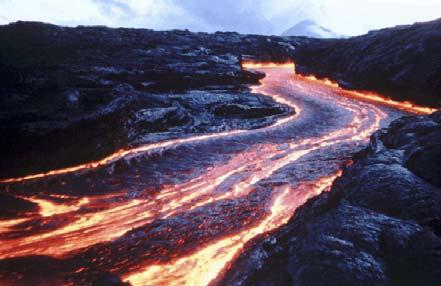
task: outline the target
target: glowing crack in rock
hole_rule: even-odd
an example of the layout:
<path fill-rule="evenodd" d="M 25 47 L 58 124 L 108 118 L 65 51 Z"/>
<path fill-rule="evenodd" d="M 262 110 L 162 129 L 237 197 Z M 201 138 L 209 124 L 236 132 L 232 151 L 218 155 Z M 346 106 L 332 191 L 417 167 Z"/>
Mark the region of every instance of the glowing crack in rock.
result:
<path fill-rule="evenodd" d="M 370 135 L 387 121 L 391 112 L 386 106 L 418 114 L 428 113 L 433 110 L 407 103 L 396 102 L 375 94 L 345 90 L 329 80 L 296 75 L 294 63 L 263 63 L 243 62 L 242 67 L 257 69 L 267 74 L 260 85 L 251 87 L 252 92 L 265 95 L 277 102 L 291 107 L 296 113 L 279 119 L 272 125 L 256 130 L 237 130 L 177 139 L 120 150 L 100 160 L 72 167 L 1 181 L 3 185 L 15 187 L 8 194 L 33 203 L 37 209 L 11 219 L 0 220 L 0 259 L 44 255 L 69 260 L 80 261 L 78 255 L 97 251 L 93 259 L 63 275 L 83 275 L 97 267 L 120 277 L 133 285 L 206 285 L 212 282 L 232 264 L 248 242 L 284 225 L 306 200 L 328 190 L 334 179 L 341 174 L 340 168 L 350 160 L 338 151 L 350 153 L 366 143 Z M 95 169 L 126 159 L 166 148 L 172 148 L 184 144 L 195 145 L 206 142 L 213 142 L 225 147 L 235 143 L 226 139 L 236 139 L 238 144 L 247 146 L 237 151 L 228 151 L 225 161 L 214 162 L 200 174 L 178 183 L 161 184 L 154 193 L 140 194 L 133 199 L 123 187 L 111 193 L 86 195 L 64 194 L 63 174 L 77 172 L 79 180 Z M 27 195 L 28 186 L 58 175 L 60 184 L 52 183 L 59 193 L 43 191 Z M 220 215 L 222 226 L 206 227 L 206 221 L 215 220 Z M 159 247 L 144 247 L 142 242 L 159 241 Z M 181 237 L 169 249 L 160 247 L 169 244 L 174 236 Z M 131 249 L 135 251 L 132 257 L 119 258 Z M 148 164 L 150 158 L 140 158 L 141 164 Z M 171 228 L 172 222 L 179 222 L 179 229 Z M 217 232 L 216 227 L 227 230 L 224 234 Z M 328 113 L 320 114 L 322 106 Z M 142 175 L 136 176 L 138 180 L 143 181 Z M 114 246 L 127 242 L 127 246 Z M 321 123 L 321 117 L 329 119 Z M 203 213 L 202 222 L 197 219 Z M 185 246 L 186 251 L 181 252 L 180 248 Z M 71 286 L 76 283 L 67 281 Z M 190 236 L 196 232 L 199 236 Z"/>

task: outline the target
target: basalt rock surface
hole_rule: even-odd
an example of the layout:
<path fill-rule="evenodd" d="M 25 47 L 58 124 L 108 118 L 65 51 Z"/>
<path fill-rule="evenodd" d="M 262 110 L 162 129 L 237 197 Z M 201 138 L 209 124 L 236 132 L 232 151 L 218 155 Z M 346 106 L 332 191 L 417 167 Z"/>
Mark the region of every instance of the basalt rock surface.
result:
<path fill-rule="evenodd" d="M 192 133 L 216 132 L 225 130 L 258 128 L 272 123 L 278 116 L 284 116 L 293 111 L 272 101 L 267 97 L 250 94 L 247 84 L 257 84 L 264 74 L 240 69 L 240 62 L 242 55 L 269 61 L 286 61 L 293 46 L 282 41 L 281 37 L 246 36 L 235 33 L 193 33 L 181 30 L 160 32 L 138 29 L 114 29 L 103 27 L 84 27 L 70 28 L 40 23 L 18 22 L 0 27 L 0 143 L 0 172 L 2 177 L 26 174 L 97 159 L 118 149 L 143 143 L 185 136 Z"/>
<path fill-rule="evenodd" d="M 219 285 L 438 285 L 441 278 L 441 189 L 440 179 L 441 155 L 440 149 L 441 133 L 441 111 L 430 116 L 414 117 L 404 117 L 393 122 L 389 128 L 376 132 L 372 137 L 369 147 L 354 157 L 354 163 L 345 169 L 343 175 L 335 181 L 330 191 L 310 200 L 297 211 L 295 215 L 286 226 L 272 234 L 254 241 L 225 275 Z"/>
<path fill-rule="evenodd" d="M 312 73 L 338 80 L 349 88 L 377 90 L 398 100 L 409 100 L 423 104 L 438 105 L 441 88 L 440 20 L 431 22 L 387 29 L 348 39 L 330 40 L 310 39 L 302 37 L 283 37 L 248 35 L 233 33 L 194 33 L 184 30 L 165 31 L 161 32 L 142 29 L 114 29 L 103 27 L 81 27 L 71 28 L 33 22 L 18 22 L 0 27 L 0 155 L 2 159 L 0 166 L 1 178 L 43 171 L 98 159 L 120 148 L 197 133 L 213 132 L 238 128 L 257 128 L 270 124 L 279 116 L 292 112 L 262 96 L 250 95 L 248 85 L 257 83 L 263 74 L 241 69 L 240 63 L 245 57 L 261 61 L 285 61 L 293 59 L 299 73 Z"/>
<path fill-rule="evenodd" d="M 344 39 L 313 39 L 292 53 L 296 63 L 298 72 L 306 74 L 313 74 L 324 77 L 328 77 L 341 82 L 344 86 L 356 89 L 363 89 L 376 91 L 399 100 L 408 100 L 422 104 L 437 107 L 441 105 L 441 18 L 434 21 L 405 26 L 399 26 L 370 32 L 365 35 Z"/>
<path fill-rule="evenodd" d="M 294 57 L 300 72 L 310 72 L 351 82 L 353 87 L 379 90 L 398 98 L 409 98 L 421 103 L 436 104 L 439 91 L 439 20 L 435 22 L 374 32 L 361 37 L 341 40 L 315 40 L 303 38 L 241 35 L 234 33 L 193 33 L 186 31 L 157 32 L 149 30 L 90 27 L 68 28 L 39 23 L 16 23 L 0 27 L 0 170 L 1 177 L 11 177 L 79 163 L 99 158 L 118 149 L 193 134 L 262 127 L 293 111 L 263 96 L 250 94 L 248 85 L 257 83 L 263 74 L 242 70 L 239 63 L 244 56 L 264 61 L 284 61 Z M 440 164 L 441 113 L 429 117 L 403 118 L 373 136 L 370 146 L 354 158 L 354 162 L 335 183 L 331 191 L 311 200 L 301 208 L 285 227 L 249 244 L 246 251 L 222 278 L 221 285 L 398 285 L 438 285 L 441 278 L 441 199 Z M 96 257 L 80 251 L 67 265 L 57 259 L 37 256 L 32 257 L 27 269 L 22 269 L 23 258 L 13 258 L 2 266 L 38 275 L 59 273 L 61 282 L 64 271 L 73 272 L 72 261 Z M 0 217 L 6 218 L 18 212 L 34 212 L 37 204 L 20 202 L 8 194 L 0 197 Z M 119 285 L 122 281 L 108 273 L 93 274 L 97 279 L 94 285 Z M 127 233 L 135 239 L 138 234 L 134 231 Z M 41 272 L 42 264 L 48 273 Z"/>

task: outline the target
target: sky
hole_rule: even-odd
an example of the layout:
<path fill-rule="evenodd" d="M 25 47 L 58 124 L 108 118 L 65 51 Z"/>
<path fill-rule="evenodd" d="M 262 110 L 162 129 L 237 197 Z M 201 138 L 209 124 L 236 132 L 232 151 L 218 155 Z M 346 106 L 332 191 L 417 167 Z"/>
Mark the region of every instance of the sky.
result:
<path fill-rule="evenodd" d="M 441 0 L 283 0 L 72 0 L 68 1 L 52 0 L 0 0 L 0 25 L 19 20 L 40 21 L 67 26 L 88 25 L 104 25 L 112 27 L 127 27 L 146 28 L 158 30 L 177 29 L 188 29 L 194 31 L 212 32 L 219 31 L 236 31 L 241 33 L 264 34 L 280 34 L 302 20 L 311 19 L 323 26 L 339 34 L 349 36 L 364 34 L 370 30 L 398 25 L 430 20 L 441 18 Z"/>

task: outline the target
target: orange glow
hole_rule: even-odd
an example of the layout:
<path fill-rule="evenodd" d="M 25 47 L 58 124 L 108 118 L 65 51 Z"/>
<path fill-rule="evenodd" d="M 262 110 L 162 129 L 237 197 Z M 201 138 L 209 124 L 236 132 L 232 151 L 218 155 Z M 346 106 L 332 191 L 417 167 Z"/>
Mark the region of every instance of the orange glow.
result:
<path fill-rule="evenodd" d="M 29 180 L 70 173 L 98 168 L 112 163 L 121 159 L 129 159 L 138 155 L 147 153 L 147 152 L 160 150 L 184 144 L 197 142 L 237 135 L 248 132 L 247 130 L 235 130 L 223 132 L 203 135 L 199 135 L 187 138 L 170 140 L 151 144 L 148 144 L 129 149 L 122 149 L 100 160 L 79 165 L 50 171 L 16 178 L 11 178 L 0 180 L 0 183 L 14 183 Z M 301 110 L 296 104 L 277 95 L 272 96 L 273 100 L 281 104 L 287 105 L 295 110 L 296 114 L 283 118 L 278 119 L 274 124 L 260 130 L 254 130 L 254 132 L 259 132 L 262 130 L 267 130 L 271 128 L 277 127 L 295 119 L 295 118 Z"/>
<path fill-rule="evenodd" d="M 373 132 L 379 128 L 388 115 L 371 100 L 346 95 L 344 90 L 331 81 L 302 77 L 294 73 L 294 63 L 277 64 L 244 62 L 241 66 L 264 71 L 266 76 L 259 85 L 251 87 L 252 92 L 263 94 L 294 109 L 297 113 L 279 119 L 272 125 L 256 130 L 238 130 L 171 140 L 118 151 L 98 161 L 77 166 L 3 181 L 12 183 L 92 169 L 123 159 L 129 159 L 143 153 L 190 143 L 204 142 L 230 136 L 259 137 L 254 142 L 252 138 L 247 148 L 228 157 L 227 161 L 217 163 L 186 182 L 160 186 L 155 193 L 133 199 L 127 196 L 127 190 L 122 189 L 108 195 L 75 197 L 66 195 L 44 194 L 24 196 L 22 191 L 18 197 L 37 203 L 40 212 L 9 220 L 0 221 L 0 233 L 4 234 L 19 228 L 21 223 L 34 219 L 50 224 L 62 220 L 63 224 L 51 229 L 9 239 L 0 245 L 0 259 L 32 255 L 48 255 L 62 259 L 73 256 L 82 249 L 101 243 L 105 243 L 119 238 L 129 231 L 156 221 L 171 219 L 177 215 L 202 211 L 211 212 L 212 203 L 242 201 L 249 195 L 259 194 L 259 186 L 268 183 L 268 196 L 263 198 L 260 206 L 262 213 L 248 224 L 242 225 L 227 235 L 212 237 L 185 255 L 173 256 L 166 262 L 148 259 L 143 256 L 140 264 L 127 266 L 124 260 L 106 270 L 121 276 L 123 280 L 135 285 L 207 285 L 215 279 L 233 263 L 235 258 L 243 251 L 246 243 L 260 235 L 284 225 L 301 205 L 309 199 L 329 189 L 335 178 L 341 174 L 337 166 L 328 166 L 327 162 L 321 162 L 324 153 L 333 152 L 344 144 L 366 143 Z M 306 120 L 311 120 L 311 110 L 302 102 L 306 99 L 325 105 L 331 105 L 337 110 L 343 110 L 346 117 L 329 128 L 320 122 L 316 132 L 306 132 L 298 139 L 295 134 L 289 133 L 279 141 L 266 140 L 291 127 L 302 129 Z M 295 167 L 308 174 L 305 179 L 287 178 L 284 170 Z M 74 273 L 83 273 L 89 270 L 80 264 Z M 244 208 L 239 204 L 231 203 L 231 208 Z M 304 169 L 309 161 L 317 165 Z M 344 163 L 347 159 L 338 157 L 339 163 Z M 249 213 L 255 209 L 244 209 Z"/>
<path fill-rule="evenodd" d="M 176 260 L 169 264 L 165 264 L 151 265 L 144 269 L 138 272 L 132 273 L 124 277 L 124 281 L 129 282 L 134 286 L 151 285 L 186 285 L 190 286 L 197 285 L 207 285 L 214 279 L 215 279 L 224 268 L 239 252 L 248 241 L 260 234 L 262 234 L 277 228 L 286 223 L 297 208 L 313 195 L 316 195 L 328 189 L 334 180 L 340 173 L 339 171 L 337 174 L 327 177 L 321 179 L 312 186 L 308 183 L 301 184 L 296 192 L 288 187 L 283 188 L 276 193 L 278 193 L 269 209 L 269 215 L 259 224 L 236 235 L 224 238 L 209 245 L 188 256 Z M 303 193 L 301 189 L 309 189 Z"/>
<path fill-rule="evenodd" d="M 40 213 L 42 217 L 47 217 L 55 215 L 60 214 L 71 212 L 78 210 L 82 206 L 88 203 L 90 199 L 86 198 L 84 198 L 80 199 L 77 203 L 66 205 L 68 204 L 57 204 L 47 200 L 32 197 L 30 198 L 23 198 L 31 202 L 38 204 L 38 205 L 40 209 Z"/>
<path fill-rule="evenodd" d="M 402 110 L 408 112 L 418 114 L 430 114 L 438 110 L 434 108 L 420 106 L 407 101 L 395 101 L 389 98 L 383 96 L 377 93 L 372 92 L 360 91 L 348 90 L 343 88 L 336 82 L 330 80 L 326 78 L 320 79 L 314 76 L 298 76 L 308 80 L 313 81 L 320 84 L 328 86 L 335 89 L 336 92 L 340 92 L 341 95 L 344 96 L 361 100 L 380 104 Z"/>
<path fill-rule="evenodd" d="M 19 218 L 21 219 L 2 220 L 0 220 L 0 234 L 4 233 L 5 232 L 10 231 L 12 227 L 24 222 L 28 221 L 30 219 L 24 218 Z"/>
<path fill-rule="evenodd" d="M 225 132 L 214 134 L 210 134 L 181 139 L 172 140 L 156 143 L 144 145 L 130 149 L 122 149 L 100 160 L 71 167 L 54 170 L 43 173 L 34 174 L 22 177 L 0 180 L 0 183 L 12 183 L 52 176 L 76 172 L 101 167 L 107 165 L 124 158 L 129 159 L 134 156 L 148 152 L 182 144 L 206 140 L 232 135 L 236 135 L 244 132 L 240 130 Z"/>
<path fill-rule="evenodd" d="M 8 245 L 0 246 L 0 258 L 37 254 L 62 257 L 68 253 L 100 242 L 109 241 L 118 237 L 130 230 L 145 224 L 153 219 L 153 213 L 157 213 L 157 217 L 163 218 L 224 199 L 237 197 L 245 194 L 249 191 L 248 186 L 255 183 L 256 178 L 235 188 L 236 192 L 232 194 L 215 194 L 211 192 L 227 178 L 256 163 L 256 159 L 264 153 L 274 154 L 274 147 L 270 145 L 264 145 L 234 157 L 228 164 L 217 167 L 198 178 L 192 180 L 188 183 L 164 188 L 155 200 L 137 200 L 126 203 L 111 205 L 106 210 L 70 217 L 71 222 L 66 226 L 51 232 L 29 236 L 25 239 L 11 240 Z M 173 147 L 180 144 L 207 140 L 246 133 L 258 133 L 273 129 L 294 120 L 301 112 L 294 102 L 274 94 L 273 99 L 278 102 L 287 105 L 296 110 L 296 114 L 279 119 L 272 125 L 261 129 L 232 131 L 173 140 L 147 145 L 132 149 L 117 152 L 99 161 L 78 166 L 20 178 L 6 180 L 10 182 L 16 182 L 43 177 L 94 168 L 113 162 L 119 159 L 158 148 Z M 66 213 L 79 209 L 78 205 L 68 206 L 34 198 L 27 198 L 39 205 L 41 216 L 48 216 Z M 99 199 L 87 198 L 87 207 L 92 208 L 100 205 Z M 16 245 L 12 249 L 10 245 Z M 243 191 L 238 191 L 239 187 Z"/>
<path fill-rule="evenodd" d="M 107 210 L 97 212 L 88 214 L 75 214 L 71 217 L 72 223 L 55 230 L 22 238 L 10 240 L 8 244 L 0 244 L 0 259 L 4 258 L 38 254 L 39 255 L 49 255 L 58 257 L 62 257 L 64 254 L 77 249 L 119 237 L 132 227 L 137 222 L 141 221 L 145 224 L 145 219 L 151 217 L 150 213 L 146 211 L 140 213 L 134 218 L 127 219 L 124 214 L 130 215 L 131 212 L 140 211 L 142 206 L 142 202 L 138 200 L 132 200 L 131 202 L 116 206 Z"/>
<path fill-rule="evenodd" d="M 338 83 L 327 78 L 320 79 L 313 75 L 306 76 L 302 76 L 297 74 L 297 76 L 305 79 L 313 81 L 319 84 L 325 85 L 333 88 L 337 91 L 342 92 L 341 95 L 358 99 L 381 104 L 408 112 L 418 114 L 430 114 L 438 110 L 434 108 L 420 106 L 410 102 L 406 101 L 395 101 L 380 94 L 374 92 L 364 91 L 360 91 L 348 90 L 341 87 Z M 251 69 L 274 68 L 291 68 L 295 73 L 295 63 L 293 62 L 278 63 L 274 62 L 265 62 L 261 63 L 259 62 L 245 61 L 241 63 L 243 68 Z"/>
<path fill-rule="evenodd" d="M 243 67 L 241 68 L 249 69 L 253 69 L 272 68 L 288 68 L 295 72 L 295 64 L 292 62 L 277 63 L 275 62 L 259 62 L 247 61 L 243 61 L 241 65 Z"/>
<path fill-rule="evenodd" d="M 151 151 L 167 148 L 178 145 L 183 144 L 236 135 L 245 132 L 244 130 L 226 131 L 225 132 L 196 136 L 188 138 L 171 140 L 162 142 L 144 145 L 130 149 L 122 149 L 100 160 L 76 166 L 64 168 L 43 173 L 40 173 L 16 178 L 12 178 L 0 180 L 0 183 L 11 183 L 57 175 L 65 174 L 90 169 L 98 168 L 107 165 L 123 158 L 130 159 L 130 157 L 145 153 Z M 431 114 L 438 109 L 419 106 L 409 102 L 401 102 L 390 99 L 373 92 L 367 92 L 347 90 L 339 86 L 339 84 L 326 78 L 320 79 L 314 76 L 305 76 L 297 75 L 298 78 L 302 78 L 332 88 L 340 95 L 347 97 L 380 104 L 399 109 L 407 112 L 419 114 Z M 241 67 L 249 69 L 259 69 L 284 68 L 292 70 L 295 74 L 295 62 L 278 63 L 274 62 L 263 62 L 263 63 L 248 61 L 243 61 Z M 285 104 L 295 109 L 299 113 L 300 111 L 298 106 L 276 95 L 272 95 L 273 99 L 281 104 Z M 275 123 L 274 128 L 291 120 L 293 118 L 283 118 Z"/>
<path fill-rule="evenodd" d="M 279 227 L 287 222 L 297 207 L 303 204 L 306 200 L 327 190 L 336 177 L 340 175 L 341 170 L 335 174 L 321 179 L 316 182 L 305 182 L 295 189 L 287 188 L 277 191 L 278 195 L 274 198 L 273 203 L 270 207 L 270 214 L 256 226 L 245 230 L 235 235 L 218 240 L 189 255 L 175 260 L 167 264 L 148 265 L 143 269 L 129 273 L 124 279 L 134 285 L 207 285 L 216 278 L 219 274 L 241 251 L 246 242 L 261 234 Z M 232 192 L 224 195 L 226 199 L 236 195 L 241 196 L 246 195 L 253 184 L 271 176 L 277 171 L 315 150 L 346 141 L 367 141 L 371 133 L 380 127 L 380 123 L 387 115 L 377 108 L 372 107 L 375 112 L 374 122 L 367 126 L 363 126 L 363 120 L 358 116 L 354 116 L 353 120 L 346 129 L 336 131 L 319 138 L 303 140 L 290 144 L 285 156 L 275 160 L 271 159 L 260 166 L 250 179 L 240 182 L 234 187 Z M 267 77 L 260 86 L 253 87 L 253 91 L 276 97 L 282 96 L 268 91 L 272 85 L 270 81 L 272 73 L 268 72 Z M 364 108 L 345 102 L 338 103 L 356 114 L 361 114 L 365 112 Z M 283 76 L 274 72 L 281 81 Z M 284 73 L 283 75 L 288 75 L 291 73 Z"/>

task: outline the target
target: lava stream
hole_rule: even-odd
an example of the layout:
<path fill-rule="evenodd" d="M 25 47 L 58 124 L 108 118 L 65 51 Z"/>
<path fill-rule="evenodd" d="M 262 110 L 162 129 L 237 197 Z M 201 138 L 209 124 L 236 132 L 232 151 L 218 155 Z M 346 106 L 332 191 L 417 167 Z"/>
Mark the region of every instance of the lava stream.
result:
<path fill-rule="evenodd" d="M 142 269 L 126 275 L 124 279 L 134 285 L 208 285 L 238 253 L 246 242 L 259 235 L 281 226 L 291 217 L 297 207 L 304 203 L 307 199 L 318 194 L 331 184 L 334 178 L 339 175 L 340 171 L 336 174 L 320 179 L 312 186 L 306 182 L 295 188 L 286 187 L 284 191 L 275 191 L 277 194 L 270 208 L 270 214 L 260 223 L 256 226 L 245 230 L 233 236 L 221 239 L 188 256 L 180 258 L 168 264 L 149 265 Z M 371 108 L 375 111 L 375 119 L 366 129 L 361 126 L 362 120 L 355 116 L 352 123 L 346 129 L 336 131 L 322 137 L 308 140 L 302 140 L 299 144 L 291 143 L 291 150 L 287 151 L 288 155 L 272 162 L 266 166 L 265 175 L 257 178 L 254 182 L 259 181 L 271 176 L 275 172 L 279 170 L 303 156 L 317 149 L 336 144 L 346 140 L 353 141 L 366 140 L 371 133 L 380 127 L 380 122 L 387 116 L 384 112 L 372 106 Z M 256 92 L 269 94 L 266 90 L 268 82 L 264 81 L 261 87 L 255 89 Z M 362 112 L 361 109 L 352 109 L 345 103 L 340 104 L 354 112 Z M 289 197 L 297 197 L 294 201 L 287 199 Z M 266 72 L 271 76 L 271 70 Z M 305 148 L 298 150 L 301 145 Z M 252 185 L 248 184 L 248 188 Z"/>
<path fill-rule="evenodd" d="M 268 232 L 286 223 L 292 215 L 297 207 L 306 202 L 306 200 L 320 193 L 324 190 L 328 189 L 336 177 L 340 175 L 340 172 L 329 177 L 322 178 L 312 185 L 309 183 L 304 183 L 297 187 L 295 195 L 292 195 L 293 191 L 288 186 L 280 190 L 275 190 L 278 194 L 274 199 L 270 209 L 270 214 L 259 224 L 236 235 L 224 238 L 190 255 L 179 259 L 170 264 L 151 265 L 141 272 L 128 275 L 123 279 L 133 285 L 208 285 L 211 281 L 215 279 L 228 263 L 232 260 L 248 241 L 260 234 Z M 302 193 L 301 189 L 308 189 Z"/>
<path fill-rule="evenodd" d="M 225 166 L 221 166 L 209 171 L 204 175 L 187 183 L 163 189 L 154 201 L 135 200 L 131 202 L 113 206 L 103 211 L 83 214 L 64 227 L 51 232 L 30 236 L 24 239 L 10 241 L 14 248 L 0 246 L 0 257 L 11 257 L 19 255 L 43 254 L 55 256 L 63 256 L 71 251 L 97 243 L 114 239 L 133 228 L 138 227 L 156 218 L 166 218 L 177 213 L 192 210 L 198 207 L 221 200 L 237 198 L 246 195 L 252 190 L 251 186 L 259 181 L 270 177 L 273 173 L 310 152 L 341 141 L 340 137 L 351 136 L 351 140 L 365 140 L 367 134 L 378 128 L 381 118 L 377 118 L 373 126 L 365 131 L 362 127 L 362 121 L 355 115 L 353 121 L 345 128 L 320 137 L 291 143 L 289 149 L 284 151 L 279 151 L 271 144 L 255 146 L 244 154 L 240 154 L 235 157 Z M 212 194 L 212 191 L 230 176 L 241 171 L 250 166 L 254 169 L 253 175 L 235 184 L 229 192 Z M 255 87 L 253 91 L 271 95 L 266 90 L 271 88 L 271 77 L 268 77 L 261 86 Z M 40 204 L 42 214 L 49 212 L 46 201 L 33 198 L 29 199 Z M 56 210 L 52 204 L 52 214 L 65 212 L 67 208 L 60 204 Z M 354 112 L 364 112 L 360 109 L 355 109 L 344 102 L 338 102 L 341 106 Z M 273 95 L 285 103 L 295 105 L 290 100 L 274 93 Z M 261 160 L 271 154 L 272 156 L 283 155 L 280 159 Z M 279 74 L 279 79 L 292 75 L 288 68 L 283 74 Z"/>
<path fill-rule="evenodd" d="M 287 105 L 295 110 L 296 114 L 277 120 L 273 125 L 257 130 L 239 130 L 166 141 L 118 151 L 99 161 L 33 175 L 3 180 L 3 184 L 15 184 L 25 189 L 17 193 L 9 192 L 13 196 L 34 203 L 39 211 L 26 213 L 21 217 L 0 221 L 0 259 L 45 255 L 65 261 L 71 259 L 81 266 L 65 275 L 74 277 L 105 265 L 97 262 L 97 258 L 121 250 L 113 248 L 117 240 L 130 242 L 134 230 L 141 229 L 145 240 L 149 239 L 149 232 L 155 231 L 155 240 L 164 239 L 167 245 L 168 233 L 175 231 L 167 224 L 176 220 L 189 221 L 198 211 L 206 214 L 209 220 L 212 212 L 226 205 L 222 210 L 224 227 L 228 232 L 211 236 L 212 229 L 198 228 L 199 237 L 193 242 L 186 242 L 186 236 L 170 249 L 158 249 L 159 253 L 164 253 L 163 259 L 156 259 L 157 253 L 138 246 L 140 241 L 133 242 L 127 249 L 136 249 L 139 256 L 119 260 L 117 255 L 109 258 L 111 262 L 105 270 L 115 274 L 134 285 L 206 285 L 215 280 L 221 272 L 231 265 L 235 258 L 249 241 L 283 225 L 306 200 L 328 189 L 340 172 L 341 166 L 348 162 L 348 157 L 341 154 L 340 148 L 347 154 L 359 149 L 368 139 L 371 134 L 389 120 L 391 113 L 384 105 L 419 114 L 428 113 L 430 109 L 389 100 L 378 95 L 344 90 L 331 81 L 296 75 L 294 63 L 273 64 L 245 62 L 242 67 L 259 69 L 267 74 L 260 85 L 252 87 L 253 92 L 267 95 L 279 103 Z M 237 152 L 228 153 L 228 161 L 214 163 L 201 174 L 175 184 L 163 184 L 153 193 L 131 198 L 123 188 L 109 194 L 78 196 L 42 192 L 37 194 L 27 195 L 25 190 L 35 182 L 44 181 L 47 177 L 94 169 L 117 161 L 160 149 L 171 148 L 184 144 L 216 143 L 225 148 L 235 140 L 248 146 Z M 97 253 L 95 258 L 80 265 L 82 253 L 93 252 L 95 248 Z M 257 206 L 247 208 L 240 203 L 252 197 Z M 236 215 L 241 216 L 233 228 L 229 223 Z M 180 252 L 180 244 L 187 244 L 188 252 Z M 251 211 L 256 212 L 255 219 L 246 215 Z M 80 172 L 78 177 L 87 176 L 87 172 Z M 64 184 L 54 186 L 63 191 Z M 41 222 L 49 228 L 38 228 Z M 213 151 L 207 146 L 207 152 Z M 0 285 L 2 280 L 0 269 Z"/>
<path fill-rule="evenodd" d="M 0 180 L 0 183 L 13 183 L 36 179 L 59 175 L 93 169 L 108 165 L 122 159 L 129 159 L 141 154 L 144 154 L 148 152 L 175 147 L 179 145 L 204 141 L 243 134 L 249 132 L 261 132 L 279 126 L 295 119 L 301 109 L 295 104 L 289 100 L 286 100 L 277 95 L 275 95 L 271 98 L 278 103 L 287 105 L 298 113 L 287 117 L 278 119 L 273 125 L 263 128 L 249 131 L 245 130 L 235 130 L 210 134 L 195 136 L 181 139 L 177 139 L 148 144 L 129 149 L 122 149 L 100 160 L 79 165 L 50 171 L 42 173 L 34 174 L 21 177 L 4 179 Z"/>

